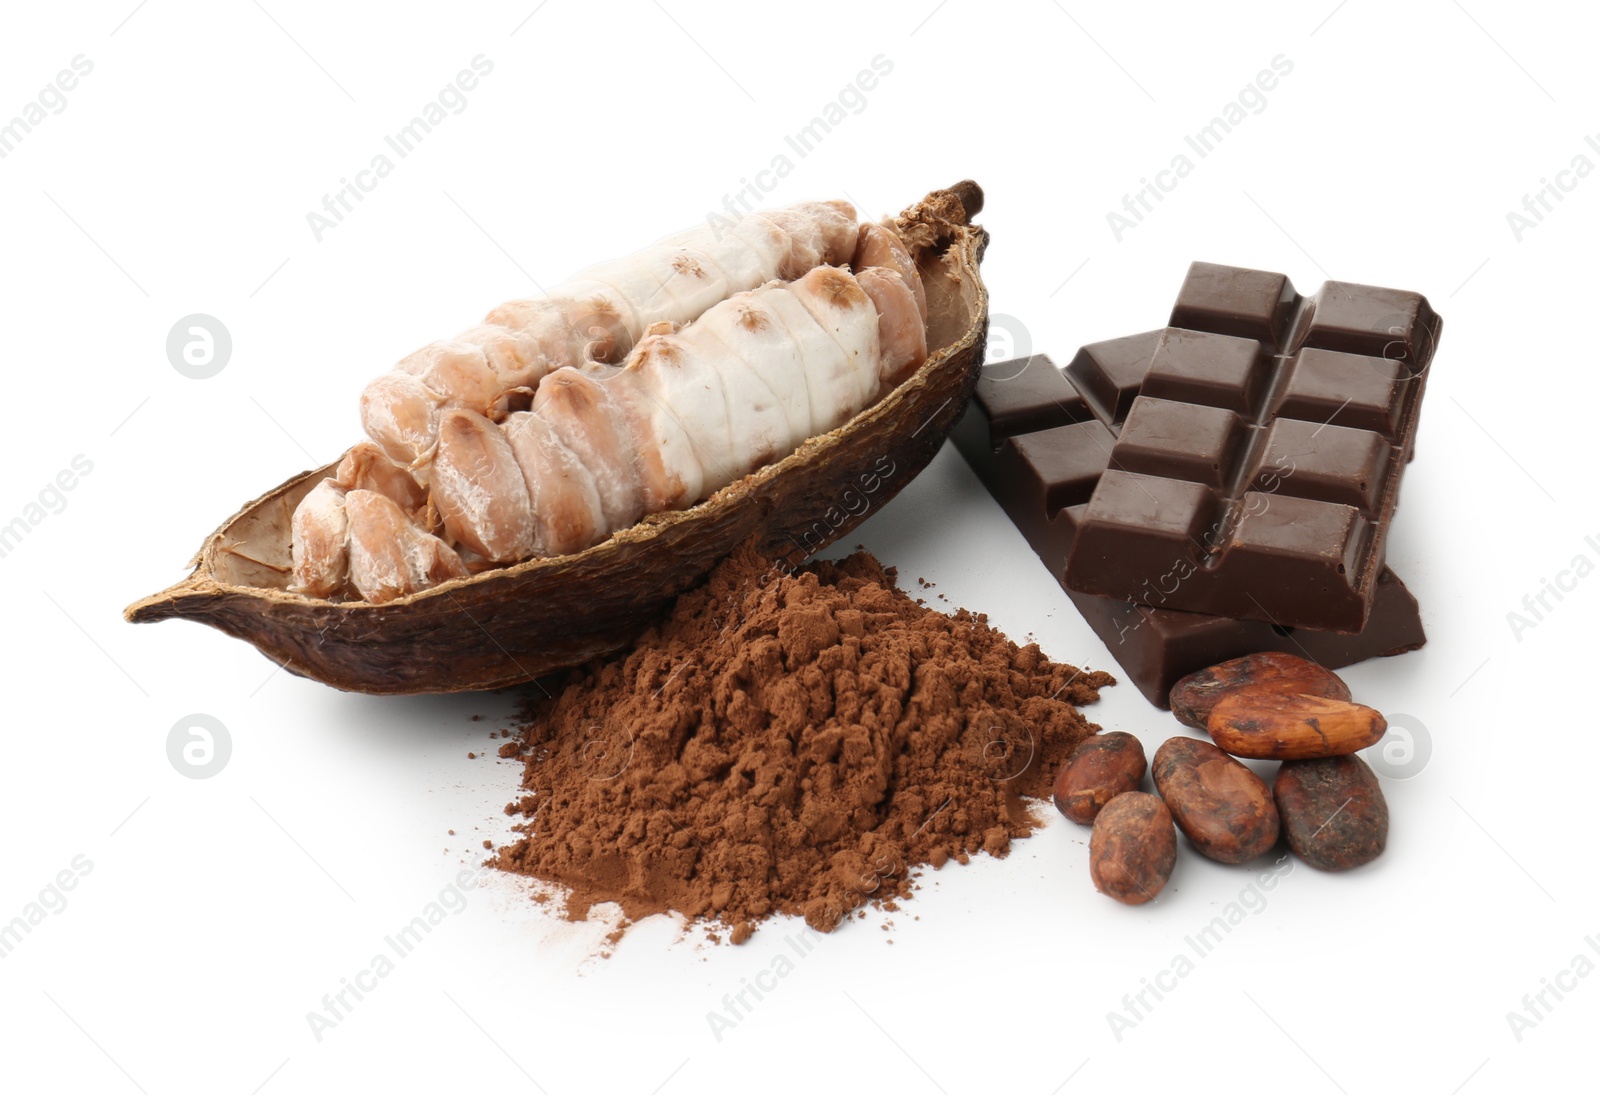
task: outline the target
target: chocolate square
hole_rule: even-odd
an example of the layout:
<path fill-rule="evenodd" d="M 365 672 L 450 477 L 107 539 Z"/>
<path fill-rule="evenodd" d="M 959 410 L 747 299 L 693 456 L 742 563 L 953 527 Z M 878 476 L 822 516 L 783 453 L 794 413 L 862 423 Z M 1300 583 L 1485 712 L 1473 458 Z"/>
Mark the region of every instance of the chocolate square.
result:
<path fill-rule="evenodd" d="M 1250 414 L 1261 398 L 1264 385 L 1270 377 L 1270 361 L 1261 342 L 1222 334 L 1167 328 L 1159 342 L 1140 391 L 1143 395 L 1227 409 L 1242 414 Z"/>
<path fill-rule="evenodd" d="M 1169 321 L 1169 326 L 1221 333 L 1259 341 L 1274 347 L 1282 345 L 1297 297 L 1289 279 L 1283 274 L 1198 262 L 1190 266 Z"/>
<path fill-rule="evenodd" d="M 1408 374 L 1405 362 L 1308 347 L 1297 354 L 1289 368 L 1287 383 L 1273 410 L 1274 415 L 1373 431 L 1381 435 L 1391 443 L 1398 443 L 1409 389 L 1416 379 Z"/>
<path fill-rule="evenodd" d="M 1142 396 L 1135 400 L 1112 451 L 1112 465 L 1124 470 L 1193 481 L 1221 490 L 1232 474 L 1245 432 L 1244 423 L 1233 411 Z"/>

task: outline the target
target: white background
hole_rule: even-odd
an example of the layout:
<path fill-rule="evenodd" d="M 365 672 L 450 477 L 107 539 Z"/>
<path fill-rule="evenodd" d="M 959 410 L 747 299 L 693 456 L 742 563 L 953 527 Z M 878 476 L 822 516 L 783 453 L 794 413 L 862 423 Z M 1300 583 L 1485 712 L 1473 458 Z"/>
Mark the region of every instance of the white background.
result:
<path fill-rule="evenodd" d="M 0 121 L 17 112 L 80 53 L 94 69 L 0 164 L 8 425 L 0 524 L 18 516 L 78 454 L 93 468 L 0 564 L 7 613 L 0 922 L 20 913 L 79 854 L 93 867 L 0 964 L 0 1083 L 9 1089 L 171 1092 L 480 1089 L 576 1092 L 857 1089 L 880 1082 L 905 1091 L 1237 1090 L 1491 1092 L 1593 1084 L 1586 1037 L 1600 1011 L 1600 975 L 1584 978 L 1519 1040 L 1508 1020 L 1600 934 L 1592 835 L 1593 633 L 1600 578 L 1585 577 L 1519 636 L 1506 616 L 1582 555 L 1600 562 L 1594 471 L 1594 249 L 1600 178 L 1563 176 L 1573 190 L 1519 241 L 1506 215 L 1581 154 L 1600 166 L 1593 26 L 1573 8 L 1489 2 L 1163 5 L 1066 2 L 753 5 L 555 0 L 444 6 L 124 0 L 114 4 L 8 6 L 0 39 Z M 997 357 L 1024 341 L 1063 360 L 1081 343 L 1159 326 L 1192 258 L 1283 270 L 1306 292 L 1328 276 L 1424 291 L 1447 321 L 1389 559 L 1421 600 L 1431 641 L 1422 652 L 1346 672 L 1358 699 L 1424 725 L 1432 754 L 1386 788 L 1394 817 L 1389 852 L 1372 867 L 1337 877 L 1299 866 L 1132 1030 L 1107 1022 L 1255 877 L 1185 854 L 1157 904 L 1128 910 L 1092 892 L 1084 831 L 1057 818 L 1008 858 L 932 874 L 886 934 L 877 915 L 823 940 L 719 1042 L 705 1016 L 774 961 L 797 924 L 770 922 L 745 948 L 711 947 L 657 917 L 595 959 L 606 925 L 554 922 L 511 879 L 491 878 L 320 1042 L 305 1019 L 506 828 L 520 766 L 468 757 L 512 711 L 510 695 L 371 700 L 283 674 L 250 647 L 198 626 L 128 627 L 122 606 L 175 580 L 205 533 L 246 498 L 354 442 L 360 385 L 406 351 L 472 323 L 492 305 L 699 220 L 784 152 L 794 166 L 766 202 L 848 195 L 874 217 L 968 175 L 985 186 Z M 1071 663 L 1117 667 L 951 450 L 853 538 L 949 598 Z M 319 243 L 305 218 L 479 53 L 495 66 L 454 114 Z M 1106 219 L 1281 53 L 1294 69 L 1140 224 L 1116 238 Z M 166 360 L 167 330 L 189 313 L 214 314 L 232 332 L 233 357 L 213 380 L 185 379 Z M 234 752 L 214 778 L 188 779 L 167 760 L 168 729 L 193 712 L 222 720 Z M 894 68 L 808 157 L 784 144 L 881 53 Z M 1154 746 L 1180 728 L 1123 685 L 1089 714 Z"/>

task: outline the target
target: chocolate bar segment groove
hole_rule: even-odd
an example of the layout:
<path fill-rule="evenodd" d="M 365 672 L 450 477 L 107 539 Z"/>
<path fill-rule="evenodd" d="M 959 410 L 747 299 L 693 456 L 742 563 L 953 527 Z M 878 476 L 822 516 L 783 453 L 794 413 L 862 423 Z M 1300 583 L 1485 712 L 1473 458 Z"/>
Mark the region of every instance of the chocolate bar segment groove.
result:
<path fill-rule="evenodd" d="M 1097 479 L 1110 460 L 1114 435 L 1104 421 L 1079 419 L 1085 406 L 1130 409 L 1138 397 L 1137 354 L 1149 361 L 1161 331 L 1085 346 L 1064 375 L 1045 355 L 990 368 L 979 381 L 972 402 L 953 434 L 957 448 L 1059 582 Z M 1156 706 L 1166 706 L 1170 687 L 1190 672 L 1248 653 L 1269 650 L 1298 654 L 1331 668 L 1419 648 L 1425 641 L 1417 604 L 1398 577 L 1385 567 L 1378 575 L 1367 625 L 1359 634 L 1276 627 L 1269 623 L 1146 606 L 1126 600 L 1066 591 L 1087 622 L 1107 646 L 1133 684 Z M 1095 362 L 1107 360 L 1122 364 L 1119 382 L 1127 386 L 1080 393 L 1068 377 L 1104 374 Z"/>
<path fill-rule="evenodd" d="M 1423 391 L 1442 321 L 1419 294 L 1330 281 L 1314 296 L 1301 297 L 1284 275 L 1197 263 L 1189 271 L 1167 329 L 1157 333 L 1142 377 L 1136 359 L 1150 335 L 1086 346 L 1066 371 L 1090 408 L 1118 435 L 1110 460 L 1084 512 L 1065 569 L 1065 584 L 1074 591 L 1127 598 L 1149 605 L 1350 633 L 1360 632 L 1371 608 L 1402 472 L 1412 450 Z"/>

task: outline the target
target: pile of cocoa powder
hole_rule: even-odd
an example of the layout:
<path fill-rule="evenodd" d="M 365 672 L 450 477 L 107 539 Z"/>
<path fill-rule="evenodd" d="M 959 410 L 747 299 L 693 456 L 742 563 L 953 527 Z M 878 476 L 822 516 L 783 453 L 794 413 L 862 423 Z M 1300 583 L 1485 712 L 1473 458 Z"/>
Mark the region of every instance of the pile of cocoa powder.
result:
<path fill-rule="evenodd" d="M 864 552 L 795 570 L 744 548 L 723 563 L 624 657 L 571 674 L 552 698 L 529 701 L 528 719 L 500 755 L 524 759 L 523 799 L 506 807 L 522 836 L 490 860 L 497 867 L 566 888 L 566 914 L 580 920 L 594 903 L 616 902 L 630 920 L 667 910 L 732 926 L 732 941 L 745 942 L 761 917 L 797 913 L 818 931 L 830 931 L 863 904 L 893 905 L 911 892 L 915 870 L 984 851 L 999 857 L 1038 826 L 1025 799 L 1046 797 L 1056 770 L 1078 742 L 1097 729 L 1078 713 L 1113 677 L 1046 660 L 1035 644 L 1019 648 L 975 614 L 939 614 L 895 587 L 895 573 Z"/>

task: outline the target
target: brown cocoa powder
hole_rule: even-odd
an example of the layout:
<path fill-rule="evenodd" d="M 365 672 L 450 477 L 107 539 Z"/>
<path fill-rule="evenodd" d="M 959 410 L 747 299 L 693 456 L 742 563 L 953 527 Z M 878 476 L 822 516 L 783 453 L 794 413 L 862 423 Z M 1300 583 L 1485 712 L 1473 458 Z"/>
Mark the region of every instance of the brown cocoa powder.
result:
<path fill-rule="evenodd" d="M 522 837 L 490 860 L 495 866 L 567 888 L 566 915 L 581 920 L 595 903 L 616 902 L 629 919 L 670 911 L 731 925 L 730 941 L 741 944 L 768 914 L 799 914 L 818 931 L 831 931 L 860 907 L 910 896 L 916 870 L 983 851 L 999 857 L 1039 825 L 1026 800 L 1047 797 L 1055 771 L 1081 739 L 1098 730 L 1073 706 L 1094 701 L 1113 677 L 1047 660 L 1035 644 L 1020 648 L 965 609 L 949 616 L 923 606 L 895 587 L 895 573 L 864 552 L 794 570 L 744 548 L 724 562 L 624 657 L 570 674 L 553 699 L 529 701 L 528 719 L 500 755 L 524 759 L 524 798 L 507 806 Z"/>

